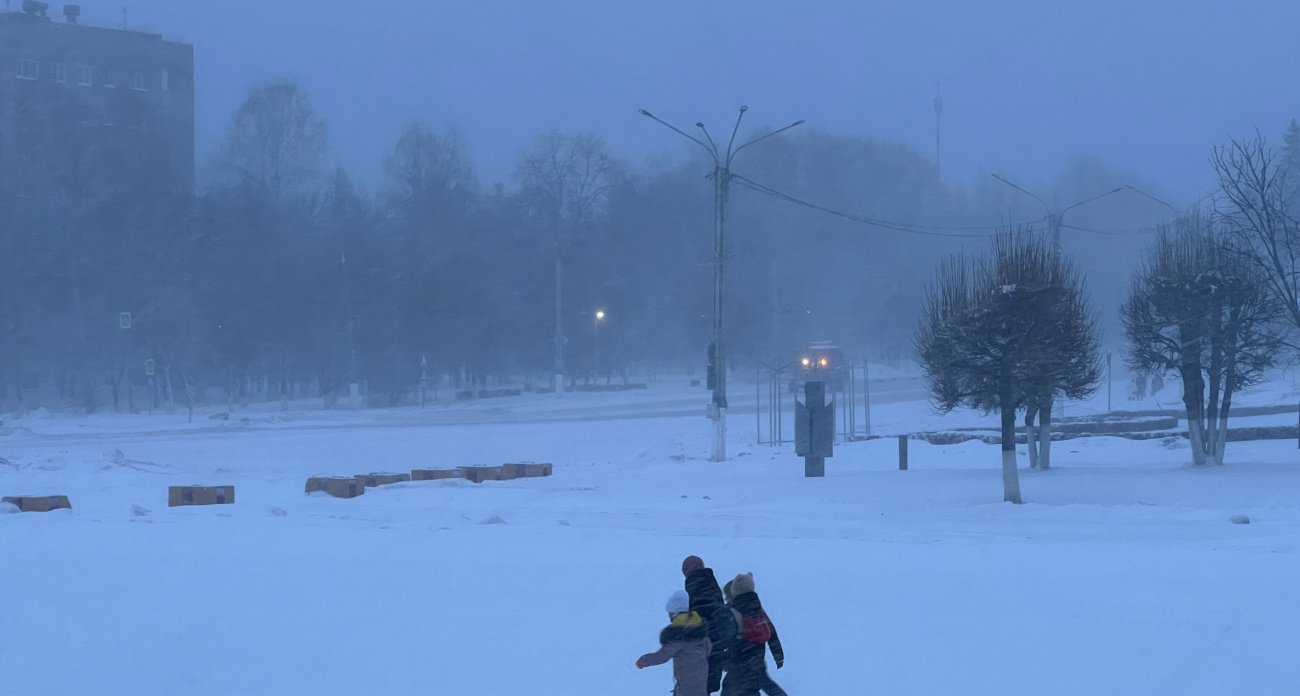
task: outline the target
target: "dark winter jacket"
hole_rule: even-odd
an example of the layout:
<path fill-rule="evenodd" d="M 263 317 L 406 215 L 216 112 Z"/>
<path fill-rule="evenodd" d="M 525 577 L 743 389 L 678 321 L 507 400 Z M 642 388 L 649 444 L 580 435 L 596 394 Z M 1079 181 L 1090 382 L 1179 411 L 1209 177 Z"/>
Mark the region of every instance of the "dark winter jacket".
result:
<path fill-rule="evenodd" d="M 735 596 L 731 604 L 738 628 L 738 635 L 732 650 L 733 668 L 749 666 L 762 666 L 765 655 L 765 646 L 770 648 L 774 661 L 778 668 L 782 668 L 784 661 L 784 654 L 776 628 L 764 610 L 756 592 L 747 592 Z M 745 618 L 766 621 L 771 634 L 766 643 L 753 643 L 745 640 L 743 636 Z"/>
<path fill-rule="evenodd" d="M 713 654 L 725 654 L 731 649 L 737 630 L 733 614 L 727 609 L 723 595 L 712 569 L 705 568 L 693 572 L 685 578 L 685 589 L 690 598 L 690 609 L 698 613 L 708 624 L 708 633 L 713 645 Z"/>
<path fill-rule="evenodd" d="M 663 629 L 660 635 L 661 648 L 657 651 L 643 656 L 637 661 L 638 668 L 660 665 L 672 660 L 675 680 L 674 696 L 708 696 L 708 658 L 711 648 L 705 623 L 694 611 L 689 614 L 675 616 L 673 623 Z"/>
<path fill-rule="evenodd" d="M 699 612 L 701 608 L 722 607 L 725 603 L 723 594 L 715 577 L 713 570 L 709 568 L 702 568 L 687 575 L 685 579 L 685 589 L 690 598 L 690 610 Z M 708 620 L 708 616 L 701 612 L 702 617 Z"/>

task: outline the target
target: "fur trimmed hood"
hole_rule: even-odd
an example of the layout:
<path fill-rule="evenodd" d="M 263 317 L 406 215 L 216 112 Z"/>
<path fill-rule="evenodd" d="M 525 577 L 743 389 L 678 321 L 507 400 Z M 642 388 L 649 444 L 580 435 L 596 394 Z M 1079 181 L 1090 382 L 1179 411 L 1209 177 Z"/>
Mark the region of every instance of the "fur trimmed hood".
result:
<path fill-rule="evenodd" d="M 670 643 L 677 643 L 699 641 L 707 638 L 707 626 L 698 613 L 694 612 L 689 612 L 673 616 L 672 623 L 661 631 L 660 638 L 661 645 L 666 645 Z"/>

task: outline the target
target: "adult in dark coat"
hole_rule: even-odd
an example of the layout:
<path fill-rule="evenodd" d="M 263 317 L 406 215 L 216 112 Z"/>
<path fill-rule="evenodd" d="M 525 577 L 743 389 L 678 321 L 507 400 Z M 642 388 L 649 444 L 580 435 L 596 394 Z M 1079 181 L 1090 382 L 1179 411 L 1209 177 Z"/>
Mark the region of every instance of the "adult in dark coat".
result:
<path fill-rule="evenodd" d="M 739 632 L 732 651 L 732 658 L 723 689 L 723 696 L 758 696 L 760 690 L 768 696 L 787 696 L 783 689 L 773 681 L 767 673 L 766 660 L 766 650 L 770 649 L 777 668 L 782 668 L 784 663 L 784 653 L 776 628 L 764 610 L 756 592 L 752 574 L 748 573 L 738 576 L 728 584 L 729 594 L 733 596 L 730 605 L 739 627 Z"/>
<path fill-rule="evenodd" d="M 690 556 L 683 561 L 682 570 L 685 577 L 685 589 L 690 597 L 690 610 L 696 612 L 708 623 L 712 649 L 709 658 L 708 690 L 710 694 L 720 691 L 724 669 L 728 665 L 737 630 L 733 615 L 726 606 L 723 595 L 712 569 L 706 567 L 703 561 L 697 556 Z"/>

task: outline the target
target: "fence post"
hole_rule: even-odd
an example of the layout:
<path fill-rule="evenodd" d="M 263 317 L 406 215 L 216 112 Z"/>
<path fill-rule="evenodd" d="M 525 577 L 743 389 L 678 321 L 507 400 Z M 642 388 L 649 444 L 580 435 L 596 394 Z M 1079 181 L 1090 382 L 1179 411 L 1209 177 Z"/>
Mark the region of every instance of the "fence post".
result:
<path fill-rule="evenodd" d="M 899 470 L 904 471 L 908 470 L 908 438 L 905 434 L 898 437 L 899 448 L 898 446 L 899 456 Z"/>

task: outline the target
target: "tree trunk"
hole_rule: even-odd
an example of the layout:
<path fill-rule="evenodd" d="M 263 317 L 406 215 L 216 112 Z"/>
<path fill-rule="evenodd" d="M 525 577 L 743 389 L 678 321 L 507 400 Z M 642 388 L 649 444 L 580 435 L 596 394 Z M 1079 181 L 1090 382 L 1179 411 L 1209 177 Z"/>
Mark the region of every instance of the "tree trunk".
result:
<path fill-rule="evenodd" d="M 20 414 L 26 411 L 21 365 L 15 367 L 15 387 L 17 398 L 17 409 Z"/>
<path fill-rule="evenodd" d="M 127 396 L 127 401 L 128 413 L 137 413 L 137 408 L 134 402 L 134 391 L 133 386 L 130 382 L 127 371 L 124 366 L 122 374 L 123 376 L 123 388 Z"/>
<path fill-rule="evenodd" d="M 1184 402 L 1187 418 L 1188 435 L 1191 446 L 1193 462 L 1193 466 L 1201 466 L 1205 464 L 1204 433 L 1204 422 L 1200 415 L 1200 399 L 1199 395 L 1192 396 L 1191 391 L 1192 387 L 1185 380 L 1184 385 Z"/>
<path fill-rule="evenodd" d="M 97 409 L 97 395 L 98 383 L 92 371 L 87 371 L 82 374 L 81 380 L 83 381 L 82 392 L 83 403 L 87 414 L 93 414 Z"/>
<path fill-rule="evenodd" d="M 279 381 L 279 391 L 281 412 L 289 410 L 290 388 L 287 372 L 287 367 L 282 360 Z"/>
<path fill-rule="evenodd" d="M 1230 346 L 1229 356 L 1226 362 L 1224 373 L 1224 386 L 1222 394 L 1222 403 L 1218 412 L 1219 417 L 1217 426 L 1218 432 L 1214 454 L 1216 463 L 1220 465 L 1224 464 L 1225 460 L 1229 413 L 1231 408 L 1234 391 L 1234 383 L 1236 376 L 1236 348 L 1234 340 L 1234 345 Z"/>
<path fill-rule="evenodd" d="M 1051 462 L 1051 428 L 1053 400 L 1049 395 L 1045 400 L 1046 402 L 1040 409 L 1039 417 L 1040 421 L 1038 436 L 1039 436 L 1039 465 L 1042 470 L 1050 470 Z"/>
<path fill-rule="evenodd" d="M 1002 439 L 1001 443 L 1002 465 L 1002 475 L 1004 487 L 1004 501 L 1018 504 L 1022 504 L 1018 474 L 1015 438 L 1016 424 L 1015 420 L 1016 412 L 1014 408 L 1009 406 L 1012 402 L 1009 394 L 1004 394 L 1002 399 L 1001 418 Z"/>
<path fill-rule="evenodd" d="M 121 401 L 122 397 L 122 390 L 125 379 L 125 365 L 123 365 L 121 372 L 116 375 L 109 373 L 112 380 L 112 394 L 115 413 L 122 413 L 122 407 Z"/>
<path fill-rule="evenodd" d="M 181 379 L 185 389 L 187 404 L 188 417 L 187 422 L 192 422 L 195 403 L 192 381 L 184 371 L 182 366 L 181 373 Z"/>
<path fill-rule="evenodd" d="M 1039 464 L 1037 431 L 1034 424 L 1037 413 L 1037 406 L 1032 402 L 1027 405 L 1024 422 L 1028 454 L 1031 469 L 1037 468 Z"/>
<path fill-rule="evenodd" d="M 1180 368 L 1180 374 L 1183 384 L 1184 393 L 1183 398 L 1187 418 L 1189 439 L 1192 447 L 1193 463 L 1196 467 L 1205 464 L 1206 452 L 1205 443 L 1204 394 L 1204 381 L 1202 377 L 1199 361 L 1185 359 Z"/>
<path fill-rule="evenodd" d="M 170 365 L 164 368 L 164 372 L 166 391 L 166 410 L 169 415 L 174 414 L 174 396 L 172 384 L 170 377 Z"/>
<path fill-rule="evenodd" d="M 233 367 L 228 372 L 226 385 L 227 399 L 227 406 L 229 414 L 234 412 L 234 405 L 236 382 L 236 378 L 234 374 Z"/>
<path fill-rule="evenodd" d="M 1220 303 L 1216 302 L 1211 304 L 1210 327 L 1209 333 L 1211 345 L 1210 358 L 1207 368 L 1208 380 L 1208 395 L 1204 431 L 1205 442 L 1204 447 L 1208 463 L 1218 463 L 1219 439 L 1219 430 L 1218 426 L 1220 393 L 1223 387 L 1224 341 L 1225 337 L 1223 329 Z"/>

